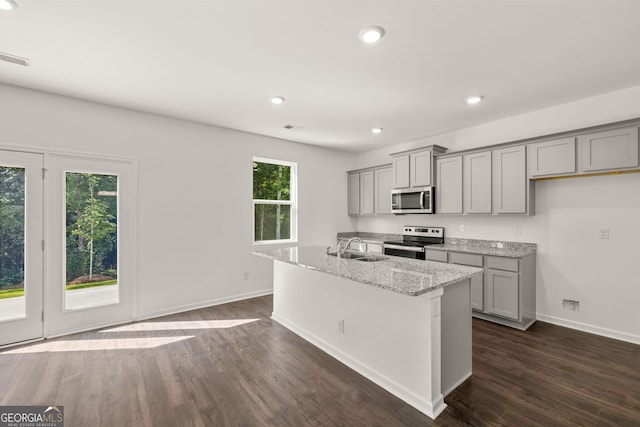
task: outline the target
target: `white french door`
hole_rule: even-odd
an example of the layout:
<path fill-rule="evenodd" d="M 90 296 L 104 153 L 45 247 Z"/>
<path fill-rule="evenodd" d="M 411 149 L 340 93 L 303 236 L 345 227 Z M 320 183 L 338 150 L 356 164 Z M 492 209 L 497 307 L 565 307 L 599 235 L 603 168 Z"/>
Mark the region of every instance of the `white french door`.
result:
<path fill-rule="evenodd" d="M 46 157 L 47 179 L 46 195 L 47 213 L 47 251 L 46 276 L 48 281 L 45 311 L 44 336 L 54 336 L 128 321 L 134 319 L 136 262 L 136 209 L 137 201 L 135 164 L 131 161 L 110 160 L 64 155 L 50 155 Z"/>
<path fill-rule="evenodd" d="M 43 246 L 43 154 L 37 154 L 0 150 L 0 346 L 13 343 L 41 338 L 43 334 Z"/>

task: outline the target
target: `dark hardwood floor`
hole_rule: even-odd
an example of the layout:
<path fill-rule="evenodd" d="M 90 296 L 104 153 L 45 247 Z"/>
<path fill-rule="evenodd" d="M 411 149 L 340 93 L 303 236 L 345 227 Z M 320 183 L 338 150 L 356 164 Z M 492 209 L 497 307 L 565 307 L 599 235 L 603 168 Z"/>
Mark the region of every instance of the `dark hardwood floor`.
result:
<path fill-rule="evenodd" d="M 609 425 L 640 426 L 640 346 L 617 341 L 538 322 L 524 332 L 473 319 L 473 376 L 446 398 L 448 407 L 435 422 L 271 320 L 272 298 L 262 297 L 141 322 L 125 330 L 89 332 L 0 351 L 0 405 L 53 404 L 64 405 L 66 426 L 432 426 L 502 425 L 506 426 Z M 258 319 L 235 325 L 209 320 Z"/>

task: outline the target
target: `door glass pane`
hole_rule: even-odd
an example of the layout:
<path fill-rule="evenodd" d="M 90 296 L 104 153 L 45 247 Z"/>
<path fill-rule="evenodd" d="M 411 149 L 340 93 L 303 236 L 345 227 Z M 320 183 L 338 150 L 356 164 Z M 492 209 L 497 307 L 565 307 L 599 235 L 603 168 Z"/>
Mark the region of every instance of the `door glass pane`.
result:
<path fill-rule="evenodd" d="M 26 317 L 25 310 L 25 288 L 24 284 L 25 258 L 25 168 L 0 167 L 0 321 Z"/>
<path fill-rule="evenodd" d="M 118 176 L 108 175 L 66 172 L 66 223 L 65 308 L 73 310 L 119 303 L 118 277 L 118 219 Z"/>

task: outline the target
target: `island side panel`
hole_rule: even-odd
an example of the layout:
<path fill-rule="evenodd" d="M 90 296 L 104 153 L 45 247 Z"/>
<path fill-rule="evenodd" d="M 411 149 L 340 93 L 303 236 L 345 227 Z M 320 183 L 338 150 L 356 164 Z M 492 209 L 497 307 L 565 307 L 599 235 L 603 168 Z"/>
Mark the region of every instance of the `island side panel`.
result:
<path fill-rule="evenodd" d="M 445 397 L 472 374 L 472 314 L 470 292 L 470 279 L 467 279 L 446 287 L 442 299 L 442 392 Z"/>
<path fill-rule="evenodd" d="M 272 318 L 358 372 L 434 419 L 446 407 L 441 390 L 441 312 L 440 300 L 443 290 L 438 289 L 418 297 L 404 295 L 361 283 L 337 277 L 281 262 L 274 261 L 274 309 Z M 339 321 L 344 321 L 344 334 L 339 329 Z"/>

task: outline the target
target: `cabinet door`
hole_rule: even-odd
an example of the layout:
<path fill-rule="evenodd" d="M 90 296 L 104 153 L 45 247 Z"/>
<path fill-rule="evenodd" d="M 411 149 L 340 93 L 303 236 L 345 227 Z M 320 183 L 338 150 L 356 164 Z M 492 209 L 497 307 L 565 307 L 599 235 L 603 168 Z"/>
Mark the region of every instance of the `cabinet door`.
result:
<path fill-rule="evenodd" d="M 363 172 L 360 173 L 360 215 L 374 214 L 374 170 Z"/>
<path fill-rule="evenodd" d="M 517 273 L 490 269 L 486 269 L 486 281 L 487 301 L 486 312 L 496 315 L 515 320 L 519 320 L 519 274 Z"/>
<path fill-rule="evenodd" d="M 471 277 L 470 283 L 471 287 L 471 306 L 473 310 L 484 311 L 484 279 L 483 274 Z"/>
<path fill-rule="evenodd" d="M 582 150 L 582 169 L 587 172 L 600 170 L 637 167 L 639 162 L 638 151 L 638 127 L 630 127 L 583 135 L 579 137 L 581 152 Z"/>
<path fill-rule="evenodd" d="M 531 144 L 527 146 L 527 151 L 529 174 L 531 177 L 560 174 L 576 173 L 576 152 L 575 137 L 570 137 L 551 141 L 547 141 Z"/>
<path fill-rule="evenodd" d="M 407 154 L 405 155 L 395 156 L 393 159 L 393 188 L 408 188 L 410 183 L 409 180 L 409 164 L 410 162 L 409 157 L 411 157 Z"/>
<path fill-rule="evenodd" d="M 493 177 L 493 213 L 504 214 L 526 213 L 526 198 L 527 186 L 525 145 L 493 150 L 492 155 Z"/>
<path fill-rule="evenodd" d="M 360 215 L 360 173 L 353 173 L 348 175 L 348 215 Z"/>
<path fill-rule="evenodd" d="M 393 169 L 388 167 L 387 168 L 377 169 L 375 171 L 375 213 L 378 214 L 391 213 L 391 197 Z"/>
<path fill-rule="evenodd" d="M 410 183 L 411 187 L 417 187 L 432 186 L 432 150 L 426 150 L 410 154 Z"/>
<path fill-rule="evenodd" d="M 455 214 L 462 213 L 463 202 L 462 159 L 460 156 L 441 159 L 437 159 L 436 164 L 436 213 L 444 214 L 451 213 Z"/>
<path fill-rule="evenodd" d="M 484 151 L 486 152 L 474 153 L 463 156 L 463 182 L 464 212 L 472 214 L 490 214 L 492 211 L 492 155 L 491 151 Z"/>

